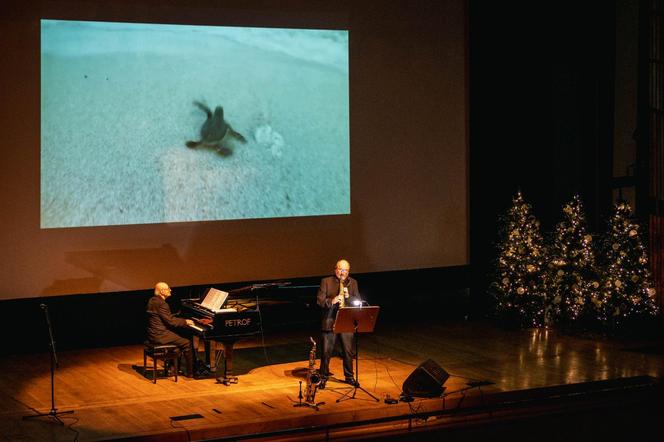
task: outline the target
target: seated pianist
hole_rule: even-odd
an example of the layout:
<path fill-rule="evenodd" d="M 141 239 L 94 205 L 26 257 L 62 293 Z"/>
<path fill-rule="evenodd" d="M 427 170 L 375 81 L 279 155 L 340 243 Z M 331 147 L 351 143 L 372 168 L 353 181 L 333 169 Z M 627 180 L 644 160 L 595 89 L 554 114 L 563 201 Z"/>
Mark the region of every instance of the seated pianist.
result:
<path fill-rule="evenodd" d="M 189 339 L 182 336 L 174 331 L 178 328 L 190 327 L 194 326 L 194 320 L 181 318 L 172 315 L 171 311 L 166 299 L 171 296 L 171 290 L 167 283 L 163 282 L 159 282 L 155 285 L 154 294 L 148 302 L 147 307 L 148 324 L 147 327 L 147 336 L 150 341 L 155 344 L 173 344 L 178 346 L 185 359 L 185 376 L 190 378 L 194 377 L 194 360 L 191 343 Z"/>

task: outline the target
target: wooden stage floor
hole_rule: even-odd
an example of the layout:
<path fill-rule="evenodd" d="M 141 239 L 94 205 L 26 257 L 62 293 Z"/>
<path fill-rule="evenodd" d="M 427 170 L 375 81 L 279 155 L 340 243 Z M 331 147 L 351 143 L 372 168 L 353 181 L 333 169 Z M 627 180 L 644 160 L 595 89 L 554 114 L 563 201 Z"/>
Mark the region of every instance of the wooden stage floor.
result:
<path fill-rule="evenodd" d="M 48 353 L 5 356 L 0 361 L 0 440 L 43 441 L 146 440 L 173 441 L 240 438 L 257 433 L 271 433 L 270 439 L 297 440 L 340 440 L 406 434 L 439 426 L 457 427 L 490 420 L 512 419 L 523 414 L 570 407 L 563 397 L 586 398 L 584 407 L 615 390 L 645 391 L 664 374 L 664 347 L 652 342 L 630 342 L 572 337 L 545 330 L 506 331 L 484 322 L 447 322 L 412 325 L 408 324 L 379 328 L 371 335 L 360 335 L 359 373 L 361 386 L 381 400 L 377 402 L 359 389 L 355 399 L 336 402 L 349 386 L 331 380 L 325 390 L 317 392 L 316 401 L 326 402 L 318 409 L 292 406 L 298 401 L 299 382 L 304 389 L 309 348 L 308 332 L 288 332 L 239 343 L 234 357 L 239 383 L 226 387 L 213 379 L 162 378 L 155 385 L 142 374 L 142 345 L 138 345 L 59 352 L 60 365 L 55 376 L 55 398 L 57 411 L 75 411 L 61 416 L 64 426 L 47 417 L 24 420 L 24 416 L 51 410 L 51 385 Z M 386 404 L 385 397 L 399 398 L 403 382 L 422 361 L 431 358 L 450 374 L 443 398 L 416 399 L 410 403 Z M 331 371 L 342 374 L 340 358 L 332 358 Z M 177 420 L 171 418 L 196 414 L 201 417 Z"/>

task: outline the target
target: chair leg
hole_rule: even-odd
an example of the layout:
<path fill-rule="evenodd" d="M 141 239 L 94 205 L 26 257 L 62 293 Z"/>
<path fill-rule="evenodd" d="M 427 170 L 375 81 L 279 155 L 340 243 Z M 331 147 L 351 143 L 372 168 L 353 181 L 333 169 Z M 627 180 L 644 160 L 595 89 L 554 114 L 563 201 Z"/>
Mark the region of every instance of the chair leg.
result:
<path fill-rule="evenodd" d="M 154 366 L 153 371 L 153 383 L 156 384 L 157 378 L 157 367 L 158 369 L 157 362 L 157 358 L 153 356 L 153 362 Z"/>
<path fill-rule="evenodd" d="M 179 362 L 179 358 L 176 357 L 174 360 L 175 364 L 175 382 L 179 381 L 178 380 Z"/>

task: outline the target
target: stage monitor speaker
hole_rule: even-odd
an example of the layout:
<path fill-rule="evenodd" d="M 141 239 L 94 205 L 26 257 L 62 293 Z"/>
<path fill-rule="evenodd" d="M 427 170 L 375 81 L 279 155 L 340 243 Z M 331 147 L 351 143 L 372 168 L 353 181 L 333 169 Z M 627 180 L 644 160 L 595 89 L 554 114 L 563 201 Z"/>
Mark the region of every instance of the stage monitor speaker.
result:
<path fill-rule="evenodd" d="M 441 396 L 445 389 L 443 385 L 449 377 L 449 374 L 433 360 L 429 359 L 419 365 L 408 377 L 404 382 L 402 387 L 404 396 L 432 398 L 433 397 Z"/>

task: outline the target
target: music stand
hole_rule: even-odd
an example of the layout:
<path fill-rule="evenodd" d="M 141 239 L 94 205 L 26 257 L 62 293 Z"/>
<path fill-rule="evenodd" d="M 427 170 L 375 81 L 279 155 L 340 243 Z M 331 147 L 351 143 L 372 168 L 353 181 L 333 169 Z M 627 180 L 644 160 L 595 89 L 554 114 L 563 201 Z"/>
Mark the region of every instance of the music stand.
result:
<path fill-rule="evenodd" d="M 346 393 L 340 398 L 336 402 L 346 399 L 355 399 L 357 389 L 361 390 L 378 402 L 381 400 L 360 386 L 359 381 L 359 338 L 358 333 L 369 333 L 373 332 L 378 314 L 380 310 L 380 306 L 361 306 L 359 307 L 344 307 L 338 309 L 333 329 L 333 333 L 353 333 L 355 342 L 355 376 L 353 388 Z M 349 395 L 352 390 L 352 396 Z"/>

